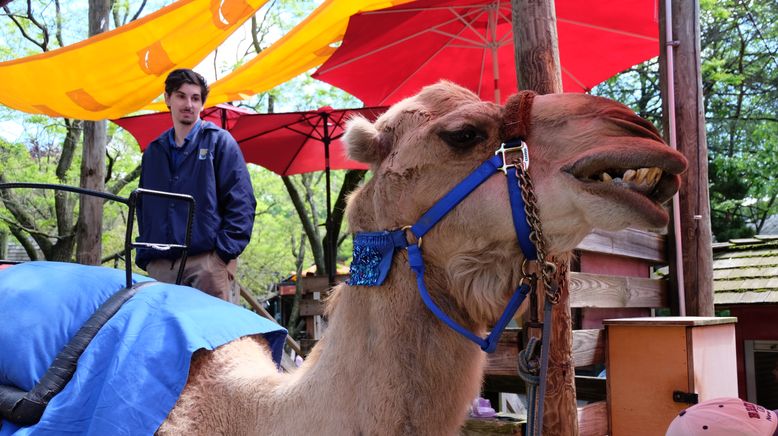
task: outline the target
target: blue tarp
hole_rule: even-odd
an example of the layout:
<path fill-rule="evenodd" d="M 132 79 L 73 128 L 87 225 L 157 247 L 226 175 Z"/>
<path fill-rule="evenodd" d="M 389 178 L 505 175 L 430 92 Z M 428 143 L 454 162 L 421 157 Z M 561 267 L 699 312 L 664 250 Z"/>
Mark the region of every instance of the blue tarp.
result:
<path fill-rule="evenodd" d="M 0 435 L 119 435 L 152 434 L 164 420 L 174 405 L 187 379 L 192 352 L 202 348 L 212 349 L 242 336 L 262 333 L 270 344 L 274 359 L 279 363 L 286 331 L 276 324 L 240 307 L 187 287 L 160 283 L 143 289 L 130 299 L 101 329 L 79 359 L 76 373 L 63 391 L 52 399 L 38 424 L 23 429 L 3 420 Z M 28 262 L 0 271 L 0 384 L 12 384 L 28 391 L 45 372 L 55 356 L 101 303 L 125 285 L 125 275 L 123 270 L 56 262 Z M 149 280 L 142 276 L 135 276 L 135 281 Z"/>

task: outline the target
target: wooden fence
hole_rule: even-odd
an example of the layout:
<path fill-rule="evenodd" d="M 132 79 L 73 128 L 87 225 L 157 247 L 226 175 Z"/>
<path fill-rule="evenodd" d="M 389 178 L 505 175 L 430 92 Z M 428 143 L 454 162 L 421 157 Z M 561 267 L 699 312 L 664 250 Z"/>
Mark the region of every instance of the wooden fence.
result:
<path fill-rule="evenodd" d="M 585 238 L 575 251 L 570 274 L 570 301 L 573 323 L 573 361 L 577 371 L 575 379 L 577 398 L 589 403 L 579 408 L 578 415 L 580 436 L 608 434 L 607 397 L 606 379 L 592 373 L 605 365 L 606 342 L 602 319 L 647 316 L 652 315 L 652 309 L 669 308 L 671 303 L 666 279 L 654 277 L 654 267 L 667 265 L 666 237 L 657 234 L 629 229 L 619 232 L 596 231 Z M 484 395 L 495 403 L 498 392 L 525 393 L 525 386 L 517 374 L 517 357 L 519 349 L 520 329 L 505 330 L 495 353 L 488 356 L 483 389 Z M 304 296 L 299 313 L 307 319 L 308 332 L 313 338 L 300 342 L 304 353 L 320 336 L 320 325 L 314 320 L 323 313 L 324 303 L 319 296 L 326 295 L 327 277 L 305 277 L 302 282 Z M 482 430 L 471 434 L 488 434 L 489 430 Z"/>

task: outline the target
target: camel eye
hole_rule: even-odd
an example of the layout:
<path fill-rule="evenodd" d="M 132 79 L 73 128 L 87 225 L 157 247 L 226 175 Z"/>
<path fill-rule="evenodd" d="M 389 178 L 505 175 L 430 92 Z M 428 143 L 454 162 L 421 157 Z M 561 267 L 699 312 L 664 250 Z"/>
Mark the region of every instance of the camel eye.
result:
<path fill-rule="evenodd" d="M 451 131 L 443 131 L 438 133 L 439 137 L 449 145 L 450 147 L 461 150 L 468 149 L 483 141 L 487 138 L 486 134 L 481 130 L 472 126 L 467 126 L 463 128 Z"/>

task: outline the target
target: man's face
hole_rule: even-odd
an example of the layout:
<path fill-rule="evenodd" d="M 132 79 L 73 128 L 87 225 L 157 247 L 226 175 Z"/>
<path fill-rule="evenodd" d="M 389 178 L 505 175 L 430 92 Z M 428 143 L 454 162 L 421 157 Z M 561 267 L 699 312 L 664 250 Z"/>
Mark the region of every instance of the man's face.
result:
<path fill-rule="evenodd" d="M 203 107 L 203 104 L 200 87 L 194 84 L 184 83 L 178 90 L 174 91 L 170 94 L 165 94 L 165 102 L 170 108 L 173 120 L 184 125 L 190 125 L 196 122 Z"/>

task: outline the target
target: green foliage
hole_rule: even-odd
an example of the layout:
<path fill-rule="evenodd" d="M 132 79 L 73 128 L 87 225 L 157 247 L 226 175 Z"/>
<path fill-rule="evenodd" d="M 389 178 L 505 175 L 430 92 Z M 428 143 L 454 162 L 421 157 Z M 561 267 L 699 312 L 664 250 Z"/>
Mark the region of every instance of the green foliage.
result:
<path fill-rule="evenodd" d="M 704 95 L 708 152 L 712 230 L 717 240 L 749 236 L 760 232 L 766 218 L 778 212 L 778 183 L 775 176 L 778 172 L 778 63 L 776 56 L 778 48 L 778 9 L 768 3 L 742 0 L 701 0 L 701 69 Z M 593 93 L 609 96 L 625 103 L 656 124 L 660 124 L 661 107 L 656 60 L 638 66 L 598 86 Z"/>
<path fill-rule="evenodd" d="M 778 10 L 766 4 L 752 1 L 733 0 L 716 2 L 702 12 L 703 29 L 702 33 L 703 45 L 706 49 L 703 60 L 703 86 L 705 90 L 712 217 L 712 227 L 718 240 L 747 236 L 757 233 L 768 216 L 778 213 L 778 183 L 774 176 L 778 171 L 778 117 L 778 63 L 775 54 L 778 49 Z"/>
<path fill-rule="evenodd" d="M 251 242 L 240 258 L 238 273 L 238 280 L 249 289 L 261 294 L 272 291 L 273 284 L 293 273 L 295 269 L 295 257 L 292 250 L 297 244 L 292 241 L 300 241 L 302 231 L 300 223 L 289 200 L 288 195 L 279 177 L 270 171 L 253 165 L 249 165 L 250 172 L 257 202 L 257 208 Z"/>

